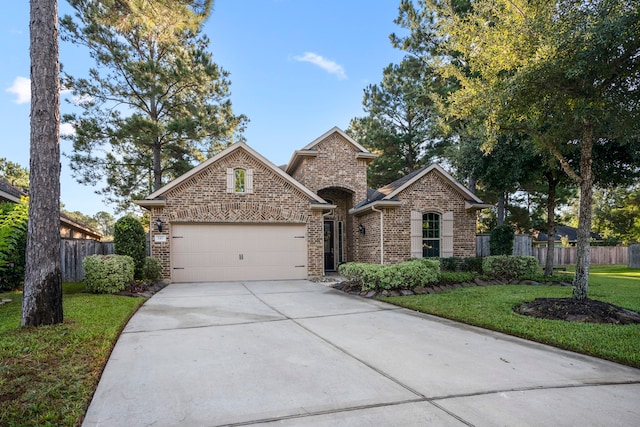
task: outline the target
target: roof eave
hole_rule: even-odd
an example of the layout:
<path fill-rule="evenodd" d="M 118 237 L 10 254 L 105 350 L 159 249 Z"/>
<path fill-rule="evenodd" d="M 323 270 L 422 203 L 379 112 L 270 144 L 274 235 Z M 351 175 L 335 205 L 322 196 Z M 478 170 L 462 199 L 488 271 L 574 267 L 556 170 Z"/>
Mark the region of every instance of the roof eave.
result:
<path fill-rule="evenodd" d="M 355 215 L 359 215 L 364 213 L 375 208 L 396 208 L 402 205 L 402 201 L 383 200 L 379 200 L 365 205 L 358 208 L 354 208 L 349 210 L 349 214 Z"/>
<path fill-rule="evenodd" d="M 468 210 L 478 210 L 495 207 L 494 206 L 494 205 L 483 203 L 478 203 L 467 201 L 465 201 L 465 209 Z"/>
<path fill-rule="evenodd" d="M 302 157 L 314 157 L 318 155 L 318 152 L 314 150 L 295 150 L 291 158 L 284 171 L 289 174 L 298 166 L 300 162 Z"/>
<path fill-rule="evenodd" d="M 149 209 L 150 209 L 154 207 L 165 207 L 166 205 L 166 200 L 162 199 L 143 199 L 141 200 L 134 200 L 133 203 L 144 208 Z"/>

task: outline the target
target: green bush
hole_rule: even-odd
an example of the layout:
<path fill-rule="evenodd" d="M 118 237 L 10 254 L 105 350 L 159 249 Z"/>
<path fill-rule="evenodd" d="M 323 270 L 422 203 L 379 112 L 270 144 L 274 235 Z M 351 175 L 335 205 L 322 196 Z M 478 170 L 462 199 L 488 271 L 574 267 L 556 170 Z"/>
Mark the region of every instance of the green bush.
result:
<path fill-rule="evenodd" d="M 129 256 L 133 259 L 135 268 L 133 276 L 137 279 L 143 279 L 143 273 L 146 255 L 146 238 L 144 230 L 139 220 L 131 216 L 125 216 L 116 221 L 114 228 L 114 250 L 115 254 Z"/>
<path fill-rule="evenodd" d="M 454 284 L 458 283 L 471 282 L 476 276 L 473 272 L 442 272 L 439 279 L 439 283 L 444 284 Z"/>
<path fill-rule="evenodd" d="M 130 256 L 122 255 L 91 255 L 84 258 L 82 264 L 85 273 L 84 282 L 87 291 L 94 293 L 115 293 L 124 290 L 129 282 L 134 279 L 134 261 Z"/>
<path fill-rule="evenodd" d="M 384 289 L 388 290 L 395 289 L 407 289 L 416 286 L 424 286 L 438 281 L 440 270 L 440 265 L 437 259 L 416 259 L 393 265 L 387 265 L 360 263 L 350 263 L 342 264 L 339 268 L 339 273 L 349 280 L 353 280 L 360 283 L 363 291 Z"/>
<path fill-rule="evenodd" d="M 442 271 L 451 272 L 471 272 L 482 273 L 482 257 L 449 257 L 447 258 L 440 258 L 440 266 Z"/>
<path fill-rule="evenodd" d="M 24 281 L 26 242 L 28 218 L 28 199 L 23 198 L 19 204 L 9 203 L 0 203 L 0 291 L 8 291 L 18 289 Z"/>
<path fill-rule="evenodd" d="M 509 256 L 501 255 L 499 256 L 492 256 L 486 257 L 483 261 L 483 268 L 484 274 L 493 278 L 510 280 L 528 277 L 537 274 L 539 267 L 537 258 L 530 256 Z"/>
<path fill-rule="evenodd" d="M 146 257 L 143 272 L 144 279 L 151 282 L 156 282 L 162 279 L 162 266 L 160 262 L 157 258 L 150 257 Z"/>
<path fill-rule="evenodd" d="M 489 244 L 490 249 L 490 253 L 492 256 L 507 255 L 512 255 L 513 249 L 513 243 L 514 233 L 511 226 L 505 224 L 495 227 L 491 232 Z"/>

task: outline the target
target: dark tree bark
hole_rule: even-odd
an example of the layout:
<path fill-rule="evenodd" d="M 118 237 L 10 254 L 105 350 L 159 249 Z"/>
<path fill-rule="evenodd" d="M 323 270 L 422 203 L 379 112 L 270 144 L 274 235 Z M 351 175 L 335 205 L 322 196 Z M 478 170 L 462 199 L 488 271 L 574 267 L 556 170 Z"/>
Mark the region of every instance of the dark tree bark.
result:
<path fill-rule="evenodd" d="M 30 161 L 30 184 L 29 215 L 26 254 L 26 263 L 21 324 L 25 326 L 34 326 L 61 323 L 63 319 L 60 256 L 60 162 L 59 129 L 60 120 L 59 103 L 58 23 L 57 0 L 30 0 L 31 108 Z"/>
<path fill-rule="evenodd" d="M 555 219 L 556 197 L 556 190 L 559 180 L 552 172 L 545 173 L 548 182 L 547 203 L 547 231 L 548 241 L 547 245 L 545 266 L 544 271 L 544 275 L 549 276 L 553 274 L 554 260 L 554 254 L 555 246 L 554 248 L 556 226 Z"/>
<path fill-rule="evenodd" d="M 593 131 L 593 127 L 591 123 L 586 123 L 584 126 L 580 158 L 580 190 L 579 219 L 577 235 L 577 258 L 576 271 L 573 284 L 573 298 L 583 300 L 588 298 L 588 281 L 590 262 L 590 241 L 593 187 L 594 179 L 592 168 L 592 161 L 594 138 Z"/>

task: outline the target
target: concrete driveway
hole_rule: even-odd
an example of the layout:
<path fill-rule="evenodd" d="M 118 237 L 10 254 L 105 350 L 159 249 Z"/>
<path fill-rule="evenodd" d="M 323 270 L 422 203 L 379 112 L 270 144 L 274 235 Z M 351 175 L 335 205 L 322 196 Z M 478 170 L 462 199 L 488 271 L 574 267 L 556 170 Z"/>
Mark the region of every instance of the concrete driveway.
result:
<path fill-rule="evenodd" d="M 341 293 L 320 284 L 301 281 L 171 284 L 146 302 L 128 323 L 110 358 L 85 419 L 83 426 L 272 426 L 607 426 L 640 426 L 640 370 L 507 336 Z"/>

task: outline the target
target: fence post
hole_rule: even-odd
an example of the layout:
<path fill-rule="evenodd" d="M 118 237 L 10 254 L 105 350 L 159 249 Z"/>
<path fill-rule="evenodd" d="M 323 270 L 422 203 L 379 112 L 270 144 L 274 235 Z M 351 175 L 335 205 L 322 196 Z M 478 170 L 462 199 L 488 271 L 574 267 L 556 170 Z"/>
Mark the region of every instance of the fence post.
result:
<path fill-rule="evenodd" d="M 628 248 L 628 267 L 631 268 L 640 268 L 640 244 L 631 244 Z"/>

